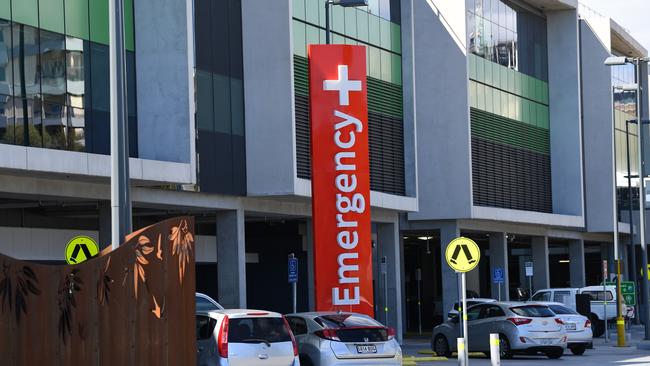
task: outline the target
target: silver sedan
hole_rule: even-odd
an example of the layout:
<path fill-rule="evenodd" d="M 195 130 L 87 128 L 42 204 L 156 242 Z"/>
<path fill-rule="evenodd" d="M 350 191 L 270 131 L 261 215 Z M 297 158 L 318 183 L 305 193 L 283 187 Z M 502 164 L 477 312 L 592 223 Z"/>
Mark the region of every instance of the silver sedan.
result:
<path fill-rule="evenodd" d="M 516 354 L 529 354 L 544 353 L 550 358 L 560 358 L 567 347 L 567 335 L 563 321 L 546 305 L 525 303 L 492 302 L 469 307 L 467 312 L 469 337 L 468 344 L 468 350 L 488 353 L 490 349 L 489 337 L 491 333 L 499 334 L 500 342 L 500 352 L 502 358 L 509 358 Z M 449 357 L 457 348 L 456 340 L 460 335 L 460 325 L 457 316 L 434 328 L 432 336 L 432 348 L 438 355 Z"/>
<path fill-rule="evenodd" d="M 394 331 L 368 316 L 354 313 L 316 312 L 285 315 L 297 342 L 301 366 L 342 366 L 346 365 L 363 366 L 380 366 L 384 365 L 401 366 L 402 362 L 402 353 L 401 348 L 396 340 Z"/>

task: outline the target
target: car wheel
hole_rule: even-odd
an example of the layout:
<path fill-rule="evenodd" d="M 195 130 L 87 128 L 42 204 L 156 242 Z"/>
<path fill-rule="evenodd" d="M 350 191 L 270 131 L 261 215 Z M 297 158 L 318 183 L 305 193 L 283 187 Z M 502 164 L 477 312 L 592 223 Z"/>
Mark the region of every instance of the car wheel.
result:
<path fill-rule="evenodd" d="M 451 357 L 451 352 L 449 344 L 445 336 L 441 335 L 437 335 L 434 340 L 433 349 L 437 356 L 447 357 Z"/>
<path fill-rule="evenodd" d="M 509 359 L 513 356 L 508 339 L 505 335 L 501 334 L 499 336 L 500 358 L 505 359 Z"/>
<path fill-rule="evenodd" d="M 585 353 L 587 346 L 586 344 L 579 344 L 574 346 L 573 346 L 570 348 L 571 352 L 575 355 L 582 355 Z"/>
<path fill-rule="evenodd" d="M 545 352 L 546 356 L 550 359 L 558 359 L 562 357 L 564 352 L 564 349 L 562 348 L 558 348 L 560 349 L 556 349 L 550 350 Z"/>

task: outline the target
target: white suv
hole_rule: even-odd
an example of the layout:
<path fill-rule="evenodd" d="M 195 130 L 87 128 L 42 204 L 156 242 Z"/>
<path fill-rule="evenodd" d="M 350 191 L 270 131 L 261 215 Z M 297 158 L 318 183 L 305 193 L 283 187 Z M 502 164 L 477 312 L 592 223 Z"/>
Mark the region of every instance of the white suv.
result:
<path fill-rule="evenodd" d="M 197 366 L 300 366 L 297 345 L 288 323 L 281 314 L 263 311 L 237 309 L 239 310 L 220 310 L 196 313 L 197 358 Z"/>

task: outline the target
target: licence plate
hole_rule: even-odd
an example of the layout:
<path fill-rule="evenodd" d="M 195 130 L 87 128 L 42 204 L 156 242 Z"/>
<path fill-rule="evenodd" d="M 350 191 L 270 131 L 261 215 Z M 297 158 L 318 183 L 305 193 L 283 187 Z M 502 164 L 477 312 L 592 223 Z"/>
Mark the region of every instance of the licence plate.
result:
<path fill-rule="evenodd" d="M 538 339 L 539 344 L 544 345 L 549 345 L 553 344 L 554 339 L 546 338 L 541 338 L 543 339 Z"/>
<path fill-rule="evenodd" d="M 565 325 L 565 329 L 568 330 L 574 330 L 578 329 L 576 327 L 576 323 L 566 323 Z"/>
<path fill-rule="evenodd" d="M 377 353 L 377 349 L 376 345 L 356 345 L 357 352 L 360 354 L 368 354 Z"/>

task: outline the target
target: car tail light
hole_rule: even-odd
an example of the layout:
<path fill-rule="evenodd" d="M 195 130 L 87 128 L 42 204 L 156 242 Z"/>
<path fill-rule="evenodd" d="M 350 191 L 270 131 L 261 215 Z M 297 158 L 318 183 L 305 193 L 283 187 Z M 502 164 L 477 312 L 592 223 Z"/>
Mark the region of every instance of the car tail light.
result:
<path fill-rule="evenodd" d="M 223 358 L 228 358 L 228 340 L 229 322 L 229 318 L 226 316 L 223 320 L 220 329 L 218 337 L 218 349 L 219 355 Z"/>
<path fill-rule="evenodd" d="M 586 328 L 590 328 L 592 325 L 592 324 L 590 320 L 586 320 L 584 327 Z"/>
<path fill-rule="evenodd" d="M 520 337 L 520 341 L 523 343 L 526 343 L 526 338 L 524 337 Z"/>
<path fill-rule="evenodd" d="M 291 338 L 292 343 L 293 347 L 294 357 L 298 356 L 299 352 L 298 351 L 298 347 L 294 334 L 293 334 L 291 329 L 286 318 L 287 317 L 283 317 L 284 324 L 287 331 Z"/>
<path fill-rule="evenodd" d="M 555 322 L 560 325 L 565 325 L 564 321 L 559 318 L 555 318 Z"/>
<path fill-rule="evenodd" d="M 266 312 L 250 312 L 246 314 L 249 316 L 265 316 L 269 314 Z"/>
<path fill-rule="evenodd" d="M 314 332 L 315 335 L 323 339 L 336 341 L 340 341 L 339 337 L 337 335 L 335 330 L 331 329 L 324 329 Z"/>
<path fill-rule="evenodd" d="M 394 339 L 396 335 L 396 330 L 393 328 L 388 328 L 386 329 L 387 333 L 387 339 L 390 340 Z"/>
<path fill-rule="evenodd" d="M 513 324 L 517 326 L 524 325 L 528 324 L 532 322 L 532 319 L 524 318 L 508 318 L 507 320 L 512 322 Z"/>

